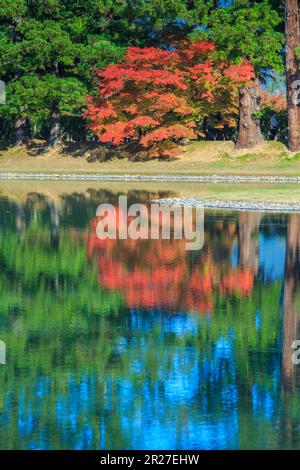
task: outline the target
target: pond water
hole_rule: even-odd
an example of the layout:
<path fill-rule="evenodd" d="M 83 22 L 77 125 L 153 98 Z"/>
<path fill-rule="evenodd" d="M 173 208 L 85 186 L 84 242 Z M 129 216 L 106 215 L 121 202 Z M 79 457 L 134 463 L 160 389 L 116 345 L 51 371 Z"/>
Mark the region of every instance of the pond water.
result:
<path fill-rule="evenodd" d="M 300 448 L 300 366 L 292 363 L 292 342 L 300 337 L 300 215 L 226 212 L 205 210 L 205 234 L 203 248 L 187 252 L 183 240 L 98 240 L 96 233 L 96 207 L 103 202 L 118 204 L 118 195 L 124 193 L 101 188 L 50 193 L 40 190 L 18 191 L 17 182 L 11 194 L 0 196 L 0 350 L 0 403 L 0 449 L 231 449 Z M 170 192 L 129 191 L 127 193 L 130 202 L 144 201 L 154 196 L 171 196 Z"/>

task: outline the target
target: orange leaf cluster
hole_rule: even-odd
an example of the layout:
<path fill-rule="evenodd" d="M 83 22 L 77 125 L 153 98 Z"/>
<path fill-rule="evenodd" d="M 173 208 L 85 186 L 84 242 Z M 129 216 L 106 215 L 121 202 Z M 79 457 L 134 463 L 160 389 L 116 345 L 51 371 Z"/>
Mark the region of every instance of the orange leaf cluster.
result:
<path fill-rule="evenodd" d="M 248 62 L 238 65 L 219 63 L 214 59 L 215 46 L 212 42 L 199 41 L 195 43 L 183 41 L 172 51 L 151 47 L 145 48 L 129 47 L 124 58 L 119 64 L 110 65 L 98 71 L 99 85 L 97 98 L 88 97 L 85 115 L 88 119 L 89 127 L 98 137 L 101 142 L 110 142 L 116 146 L 131 139 L 136 141 L 153 156 L 168 156 L 180 153 L 178 146 L 187 140 L 197 139 L 201 132 L 200 128 L 204 118 L 215 114 L 222 115 L 223 119 L 218 121 L 218 126 L 230 125 L 235 122 L 236 112 L 237 93 L 240 85 L 254 78 L 253 68 Z"/>
<path fill-rule="evenodd" d="M 287 109 L 287 104 L 286 97 L 284 93 L 277 94 L 273 93 L 269 93 L 268 91 L 262 89 L 261 88 L 259 92 L 260 98 L 260 105 L 261 109 L 265 109 L 268 108 L 275 112 L 278 112 L 283 111 Z"/>

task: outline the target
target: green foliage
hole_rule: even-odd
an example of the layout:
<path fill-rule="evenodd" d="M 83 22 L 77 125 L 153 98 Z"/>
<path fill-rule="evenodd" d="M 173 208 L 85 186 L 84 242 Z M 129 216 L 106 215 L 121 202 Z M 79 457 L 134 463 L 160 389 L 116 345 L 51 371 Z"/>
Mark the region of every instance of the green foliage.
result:
<path fill-rule="evenodd" d="M 262 118 L 263 114 L 263 112 L 261 111 L 257 111 L 259 112 L 252 113 L 252 118 L 255 120 L 260 120 Z"/>
<path fill-rule="evenodd" d="M 248 0 L 236 0 L 228 7 L 221 9 L 218 0 L 199 0 L 192 2 L 185 0 L 138 0 L 134 1 L 90 0 L 11 0 L 0 0 L 0 78 L 7 83 L 7 106 L 0 108 L 0 132 L 5 128 L 7 133 L 12 134 L 16 117 L 30 121 L 32 136 L 46 137 L 45 129 L 49 129 L 50 115 L 54 105 L 58 104 L 61 125 L 74 130 L 75 134 L 82 114 L 82 99 L 80 93 L 93 95 L 97 86 L 94 77 L 94 70 L 121 61 L 128 46 L 154 46 L 167 47 L 175 40 L 186 37 L 190 32 L 193 39 L 208 36 L 219 45 L 219 59 L 241 62 L 244 57 L 249 59 L 258 74 L 263 75 L 266 69 L 282 70 L 281 52 L 283 45 L 281 5 L 274 1 L 255 2 Z"/>
<path fill-rule="evenodd" d="M 29 1 L 20 2 L 15 0 L 10 7 L 4 6 L 0 13 L 0 76 L 7 84 L 7 105 L 0 108 L 0 115 L 5 126 L 12 129 L 15 118 L 20 117 L 30 120 L 33 135 L 48 124 L 52 107 L 55 102 L 63 122 L 64 116 L 73 117 L 75 126 L 82 113 L 84 98 L 93 85 L 93 68 L 106 65 L 122 58 L 122 47 L 114 43 L 106 33 L 99 34 L 99 29 L 96 25 L 95 10 L 101 9 L 99 2 L 74 2 L 50 0 L 52 1 L 35 2 L 35 6 Z M 74 16 L 81 11 L 82 17 Z"/>
<path fill-rule="evenodd" d="M 260 121 L 261 129 L 264 136 L 267 140 L 277 140 L 285 144 L 287 143 L 287 137 L 288 127 L 287 118 L 287 114 L 286 110 L 276 111 L 266 108 L 262 110 L 262 115 Z M 272 122 L 275 118 L 277 125 L 273 129 Z"/>
<path fill-rule="evenodd" d="M 196 39 L 198 35 L 207 35 L 218 44 L 220 51 L 220 55 L 223 60 L 231 59 L 240 62 L 244 59 L 247 58 L 255 68 L 257 74 L 261 74 L 266 69 L 275 69 L 279 71 L 283 71 L 282 52 L 284 41 L 284 36 L 278 29 L 282 21 L 278 13 L 272 7 L 269 1 L 265 0 L 261 2 L 253 2 L 249 0 L 234 0 L 231 5 L 224 8 L 217 8 L 210 11 L 204 18 L 204 23 L 207 28 L 207 31 L 195 30 L 191 33 L 192 39 Z"/>

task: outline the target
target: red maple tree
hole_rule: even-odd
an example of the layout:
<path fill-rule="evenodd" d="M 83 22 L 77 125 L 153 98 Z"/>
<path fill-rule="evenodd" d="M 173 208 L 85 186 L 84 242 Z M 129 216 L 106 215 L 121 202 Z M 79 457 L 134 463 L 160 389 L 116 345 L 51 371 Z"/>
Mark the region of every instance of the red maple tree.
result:
<path fill-rule="evenodd" d="M 252 66 L 246 62 L 236 65 L 217 62 L 214 57 L 215 45 L 210 42 L 199 41 L 195 43 L 183 40 L 173 50 L 164 50 L 153 47 L 143 48 L 129 47 L 124 58 L 120 63 L 108 66 L 98 71 L 97 75 L 99 80 L 98 97 L 88 97 L 85 115 L 88 119 L 89 127 L 103 143 L 108 142 L 118 145 L 130 140 L 137 141 L 143 148 L 147 149 L 150 156 L 174 156 L 182 152 L 178 146 L 186 140 L 193 140 L 201 136 L 201 125 L 205 116 L 212 119 L 217 113 L 222 116 L 214 123 L 218 128 L 225 125 L 236 126 L 237 104 L 237 93 L 239 86 L 251 80 L 254 76 Z"/>

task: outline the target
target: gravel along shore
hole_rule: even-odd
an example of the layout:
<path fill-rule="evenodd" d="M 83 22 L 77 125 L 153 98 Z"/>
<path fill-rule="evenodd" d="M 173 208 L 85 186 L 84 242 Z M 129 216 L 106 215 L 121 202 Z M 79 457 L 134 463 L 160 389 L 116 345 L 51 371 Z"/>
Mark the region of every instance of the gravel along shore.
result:
<path fill-rule="evenodd" d="M 173 198 L 155 199 L 150 202 L 154 203 L 158 203 L 162 205 L 174 205 L 198 207 L 210 208 L 237 211 L 250 211 L 273 212 L 284 212 L 282 213 L 300 212 L 300 204 L 288 203 L 259 202 L 249 201 L 228 201 L 213 199 L 203 199 L 191 197 L 184 197 L 180 198 Z"/>
<path fill-rule="evenodd" d="M 261 176 L 215 175 L 198 175 L 194 176 L 188 175 L 144 175 L 122 174 L 95 174 L 90 173 L 84 174 L 68 173 L 70 174 L 48 173 L 0 172 L 0 180 L 60 180 L 64 181 L 68 180 L 73 181 L 160 181 L 183 182 L 194 182 L 227 183 L 283 183 L 300 183 L 300 176 Z"/>

